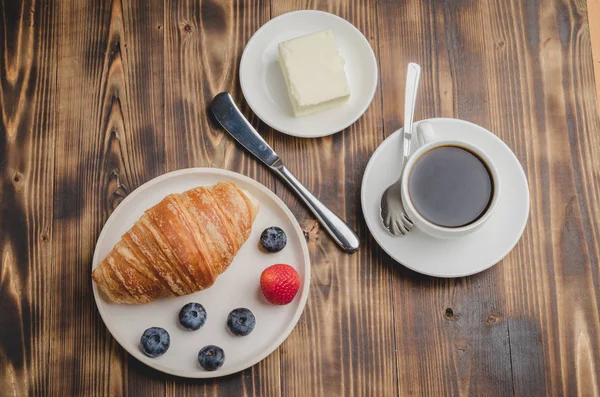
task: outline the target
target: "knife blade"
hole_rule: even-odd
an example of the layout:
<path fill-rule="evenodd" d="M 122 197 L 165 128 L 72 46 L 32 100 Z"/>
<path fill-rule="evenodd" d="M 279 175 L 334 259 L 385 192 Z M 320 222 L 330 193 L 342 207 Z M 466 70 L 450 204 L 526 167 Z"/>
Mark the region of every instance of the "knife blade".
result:
<path fill-rule="evenodd" d="M 211 105 L 211 109 L 216 119 L 228 133 L 250 152 L 265 164 L 270 167 L 274 165 L 279 159 L 279 156 L 275 152 L 250 124 L 244 116 L 240 117 L 241 113 L 229 93 L 224 92 L 215 96 Z"/>

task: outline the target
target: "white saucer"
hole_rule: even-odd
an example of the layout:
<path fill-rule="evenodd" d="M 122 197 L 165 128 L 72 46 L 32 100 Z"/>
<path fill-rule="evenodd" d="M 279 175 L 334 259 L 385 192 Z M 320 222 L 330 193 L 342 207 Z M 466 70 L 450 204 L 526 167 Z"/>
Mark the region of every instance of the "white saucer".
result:
<path fill-rule="evenodd" d="M 393 259 L 412 270 L 427 275 L 439 277 L 459 277 L 471 275 L 487 269 L 502 260 L 513 248 L 521 237 L 528 219 L 530 203 L 528 185 L 524 172 L 518 160 L 509 147 L 491 132 L 475 124 L 457 119 L 438 118 L 426 120 L 432 124 L 437 138 L 463 140 L 479 146 L 492 158 L 497 167 L 502 189 L 496 209 L 486 224 L 468 236 L 456 239 L 443 240 L 432 237 L 415 228 L 405 237 L 396 237 L 389 234 L 382 224 L 379 213 L 381 196 L 387 187 L 397 179 L 401 163 L 401 130 L 395 132 L 382 143 L 373 154 L 366 168 L 363 179 L 361 193 L 361 203 L 366 223 L 376 241 Z"/>
<path fill-rule="evenodd" d="M 306 10 L 287 13 L 273 19 L 261 27 L 248 42 L 240 62 L 240 83 L 245 98 L 253 112 L 263 121 L 274 129 L 290 135 L 301 137 L 320 137 L 330 135 L 340 131 L 351 125 L 365 112 L 372 100 L 376 89 L 378 76 L 376 58 L 367 40 L 360 31 L 347 21 L 333 14 L 312 10 Z M 331 28 L 334 34 L 340 53 L 346 62 L 345 68 L 349 82 L 351 95 L 349 101 L 344 106 L 313 115 L 298 118 L 294 117 L 283 76 L 278 63 L 278 44 L 289 39 Z"/>
<path fill-rule="evenodd" d="M 253 226 L 251 235 L 226 271 L 218 277 L 214 285 L 210 288 L 187 296 L 166 298 L 142 305 L 114 304 L 99 294 L 96 285 L 92 281 L 95 300 L 101 316 L 107 328 L 121 346 L 140 361 L 162 372 L 189 378 L 210 378 L 228 375 L 245 369 L 255 364 L 273 352 L 291 333 L 302 313 L 307 299 L 310 280 L 310 262 L 308 249 L 301 229 L 291 212 L 277 196 L 261 184 L 245 176 L 226 170 L 210 168 L 191 168 L 168 173 L 146 183 L 131 193 L 117 208 L 108 219 L 99 237 L 93 259 L 92 270 L 101 262 L 121 237 L 146 210 L 157 203 L 170 193 L 181 192 L 200 185 L 212 185 L 220 181 L 233 181 L 248 191 L 259 201 L 261 206 Z M 301 278 L 301 290 L 290 304 L 283 306 L 272 305 L 263 298 L 259 285 L 260 275 L 265 268 L 276 263 L 286 263 L 295 267 Z M 171 345 L 165 354 L 156 358 L 148 358 L 139 349 L 140 338 L 144 330 L 153 326 L 165 328 L 170 334 Z M 230 335 L 226 327 L 226 320 L 230 311 L 239 307 L 245 307 L 251 310 L 256 318 L 256 327 L 249 336 L 237 337 Z M 207 311 L 207 323 L 198 331 L 188 331 L 178 325 L 178 314 L 182 306 L 189 302 L 200 302 Z M 258 247 L 259 235 L 268 226 L 279 226 L 286 232 L 288 240 L 286 247 L 279 253 L 273 254 L 264 253 Z M 199 367 L 197 358 L 200 348 L 211 343 L 224 349 L 225 363 L 218 371 L 208 372 Z"/>

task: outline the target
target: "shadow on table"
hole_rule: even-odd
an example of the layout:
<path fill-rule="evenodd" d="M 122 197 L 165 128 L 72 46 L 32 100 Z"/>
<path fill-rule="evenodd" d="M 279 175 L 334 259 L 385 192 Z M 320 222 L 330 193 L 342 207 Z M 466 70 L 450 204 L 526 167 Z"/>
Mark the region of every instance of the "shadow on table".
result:
<path fill-rule="evenodd" d="M 478 279 L 487 277 L 490 269 L 493 269 L 493 267 L 484 271 L 470 276 L 453 278 L 443 278 L 425 275 L 414 271 L 404 266 L 395 260 L 383 250 L 369 233 L 368 236 L 368 244 L 372 249 L 374 258 L 377 258 L 381 265 L 392 273 L 395 278 L 401 279 L 405 282 L 415 286 L 424 287 L 438 285 L 441 283 L 449 281 L 459 282 L 464 281 L 473 281 Z M 365 228 L 367 234 L 369 230 Z"/>
<path fill-rule="evenodd" d="M 178 383 L 192 384 L 202 386 L 218 386 L 219 390 L 227 395 L 231 395 L 223 391 L 228 390 L 228 386 L 230 386 L 232 390 L 232 395 L 236 395 L 233 391 L 239 392 L 240 383 L 240 379 L 248 376 L 252 377 L 252 367 L 244 371 L 221 377 L 209 379 L 205 379 L 185 378 L 172 375 L 161 372 L 146 365 L 132 356 L 128 355 L 128 369 L 130 373 L 133 372 L 138 380 L 145 379 L 149 381 L 156 382 L 172 381 Z"/>

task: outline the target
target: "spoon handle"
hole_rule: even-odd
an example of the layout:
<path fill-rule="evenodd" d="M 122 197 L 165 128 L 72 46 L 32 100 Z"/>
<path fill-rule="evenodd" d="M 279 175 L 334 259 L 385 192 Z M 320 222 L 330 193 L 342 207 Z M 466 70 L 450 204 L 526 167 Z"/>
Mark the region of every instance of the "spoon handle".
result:
<path fill-rule="evenodd" d="M 407 73 L 405 92 L 404 122 L 403 135 L 403 167 L 407 163 L 410 152 L 412 136 L 412 132 L 414 112 L 416 101 L 417 91 L 419 83 L 421 71 L 421 67 L 415 63 L 409 63 Z"/>

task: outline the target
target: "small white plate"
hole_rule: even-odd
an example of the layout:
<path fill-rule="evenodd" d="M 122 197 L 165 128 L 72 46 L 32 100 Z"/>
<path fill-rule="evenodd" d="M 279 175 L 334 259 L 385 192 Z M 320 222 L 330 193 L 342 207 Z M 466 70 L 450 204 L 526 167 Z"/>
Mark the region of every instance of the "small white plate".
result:
<path fill-rule="evenodd" d="M 401 154 L 402 129 L 395 132 L 382 143 L 373 154 L 366 168 L 363 179 L 361 193 L 361 203 L 366 223 L 376 241 L 393 259 L 412 270 L 427 275 L 439 277 L 460 277 L 474 274 L 489 268 L 504 258 L 513 248 L 519 240 L 527 223 L 530 205 L 528 185 L 525 174 L 518 160 L 509 147 L 491 132 L 475 124 L 457 119 L 439 118 L 426 120 L 432 124 L 438 139 L 455 139 L 467 141 L 482 148 L 493 160 L 497 167 L 502 188 L 496 209 L 486 224 L 471 234 L 462 238 L 442 240 L 430 236 L 415 228 L 407 235 L 403 237 L 392 236 L 383 226 L 380 217 L 380 201 L 383 193 L 398 177 L 402 159 Z"/>
<path fill-rule="evenodd" d="M 247 44 L 240 62 L 240 82 L 244 97 L 255 114 L 263 121 L 274 129 L 290 135 L 307 138 L 327 136 L 340 131 L 351 125 L 365 112 L 372 100 L 376 89 L 378 76 L 376 59 L 372 49 L 367 40 L 360 31 L 347 21 L 333 14 L 312 10 L 304 10 L 287 13 L 273 19 L 261 27 L 252 37 Z M 330 28 L 333 32 L 341 55 L 346 61 L 345 69 L 348 79 L 351 93 L 349 101 L 341 107 L 312 115 L 296 118 L 294 117 L 283 76 L 278 63 L 278 44 L 290 39 Z"/>
<path fill-rule="evenodd" d="M 310 280 L 310 268 L 309 253 L 302 230 L 291 212 L 277 196 L 261 184 L 245 176 L 226 170 L 210 168 L 193 168 L 172 172 L 153 179 L 132 192 L 117 208 L 108 219 L 99 237 L 93 259 L 92 270 L 101 262 L 121 237 L 145 211 L 171 193 L 178 193 L 202 185 L 212 185 L 220 181 L 233 181 L 256 197 L 261 206 L 248 240 L 243 246 L 228 269 L 218 277 L 214 285 L 206 290 L 180 297 L 165 298 L 143 305 L 114 304 L 99 294 L 96 285 L 92 282 L 94 295 L 99 312 L 108 329 L 121 346 L 140 361 L 162 372 L 188 378 L 210 378 L 228 375 L 245 369 L 255 364 L 270 354 L 284 341 L 294 328 L 304 308 L 307 299 Z M 301 278 L 301 290 L 290 304 L 283 306 L 272 305 L 265 300 L 259 286 L 260 275 L 266 267 L 278 263 L 286 263 L 295 267 Z M 143 330 L 153 326 L 165 328 L 170 333 L 171 345 L 165 354 L 156 358 L 149 358 L 140 351 L 139 344 Z M 227 330 L 226 321 L 229 311 L 243 306 L 251 310 L 256 318 L 256 327 L 250 335 L 243 337 L 232 336 Z M 198 331 L 188 331 L 179 326 L 178 314 L 183 305 L 189 302 L 200 302 L 207 311 L 207 323 Z M 269 226 L 279 226 L 287 233 L 288 244 L 281 252 L 274 254 L 263 253 L 258 247 L 260 233 Z M 197 357 L 200 349 L 209 343 L 223 348 L 226 357 L 224 365 L 216 371 L 208 372 L 199 367 Z"/>

